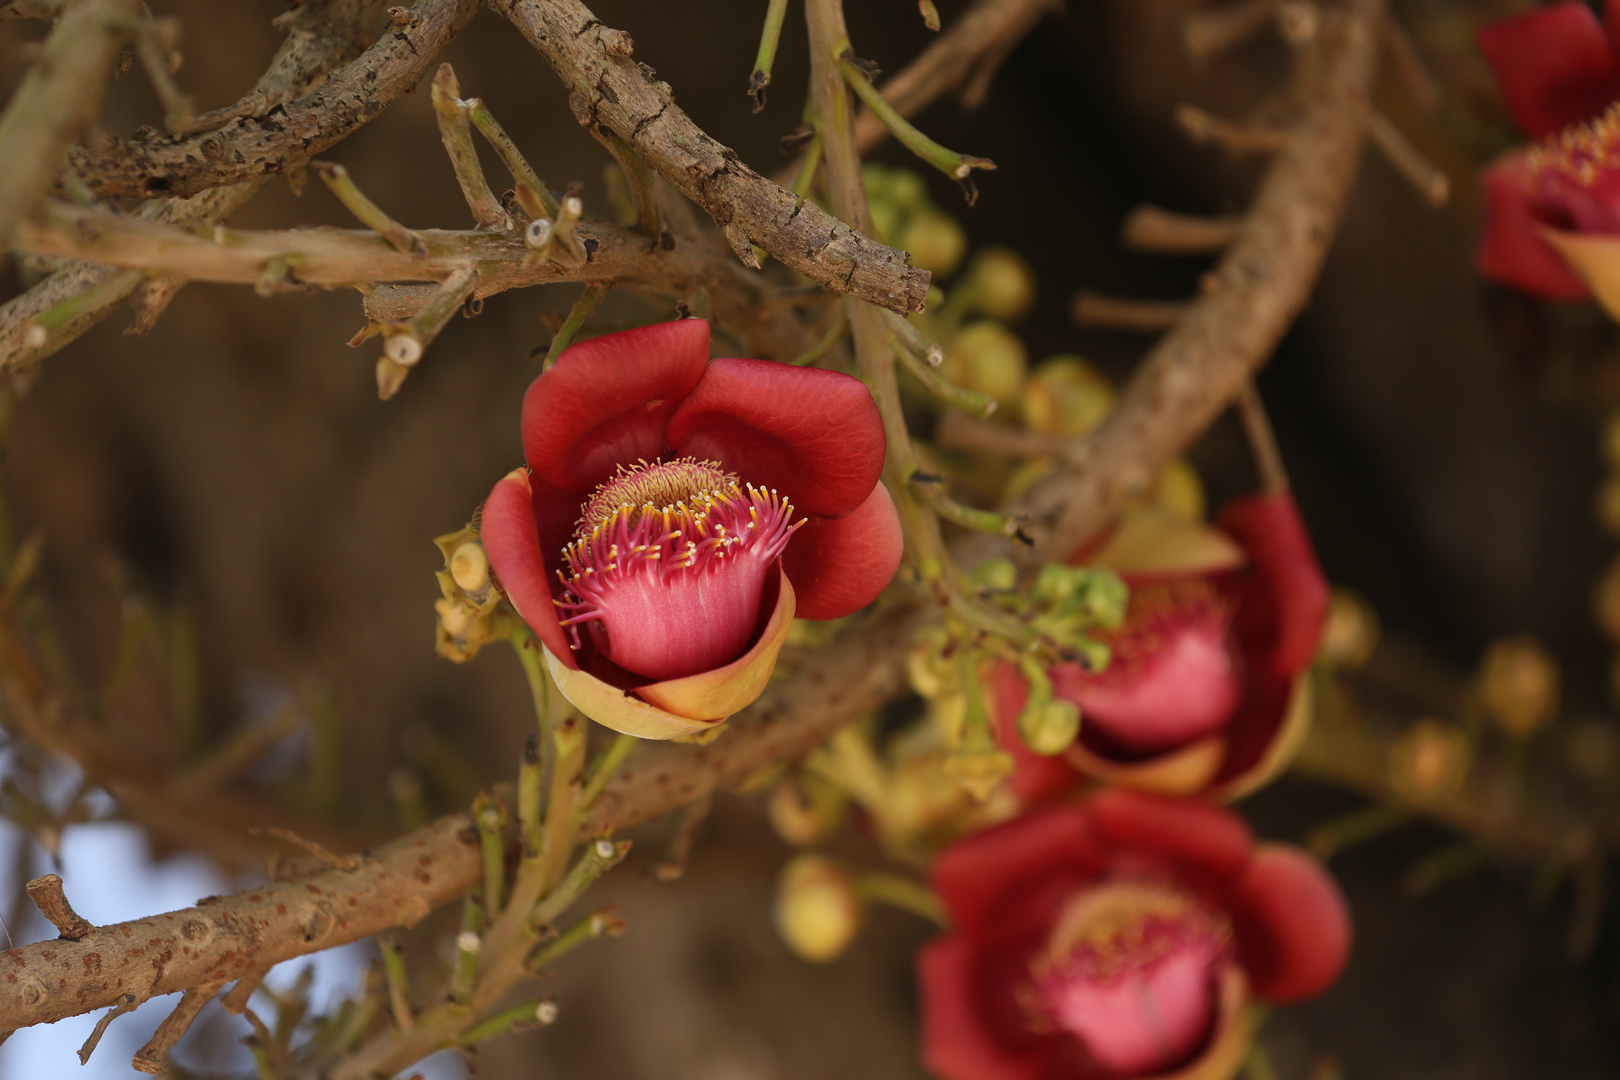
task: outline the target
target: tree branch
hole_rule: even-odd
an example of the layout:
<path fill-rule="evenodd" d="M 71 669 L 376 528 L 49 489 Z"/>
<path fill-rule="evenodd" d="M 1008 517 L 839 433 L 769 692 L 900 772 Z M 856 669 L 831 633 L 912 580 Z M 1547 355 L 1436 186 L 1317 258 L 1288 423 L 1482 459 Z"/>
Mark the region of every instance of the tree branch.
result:
<path fill-rule="evenodd" d="M 203 134 L 122 143 L 114 153 L 98 153 L 81 146 L 68 150 L 69 165 L 97 195 L 110 196 L 188 195 L 261 175 L 276 174 L 334 145 L 382 111 L 395 98 L 417 84 L 447 44 L 480 7 L 479 0 L 418 0 L 407 23 L 391 23 L 376 43 L 310 93 L 262 115 L 237 118 L 220 129 Z"/>
<path fill-rule="evenodd" d="M 16 224 L 46 196 L 63 150 L 72 142 L 101 110 L 117 49 L 142 12 L 139 0 L 85 0 L 67 7 L 43 46 L 39 59 L 30 69 L 0 117 L 0 190 L 0 250 L 9 246 Z"/>
<path fill-rule="evenodd" d="M 576 116 L 586 128 L 604 127 L 625 142 L 670 184 L 714 218 L 743 264 L 758 267 L 750 245 L 759 245 L 784 264 L 833 291 L 853 296 L 901 313 L 921 312 L 930 274 L 909 264 L 907 254 L 879 243 L 841 223 L 813 203 L 797 197 L 759 174 L 702 130 L 672 101 L 667 87 L 631 58 L 630 35 L 605 27 L 579 0 L 489 0 L 489 6 L 513 22 L 568 86 Z"/>
<path fill-rule="evenodd" d="M 327 71 L 358 56 L 371 39 L 367 28 L 375 22 L 381 0 L 333 0 L 325 4 L 307 4 L 287 14 L 288 35 L 265 73 L 244 101 L 266 108 L 302 94 L 325 79 Z M 0 306 L 0 373 L 22 370 L 68 344 L 110 312 L 136 288 L 118 288 L 52 332 L 44 343 L 28 343 L 25 329 L 38 315 L 107 285 L 119 271 L 102 265 L 74 262 L 60 268 L 27 291 Z M 222 222 L 256 193 L 268 177 L 256 177 L 226 187 L 209 189 L 189 199 L 152 200 L 142 205 L 136 214 L 144 218 L 184 225 Z M 145 281 L 136 320 L 126 333 L 145 334 L 185 281 L 171 276 Z M 203 122 L 208 113 L 193 120 Z"/>
<path fill-rule="evenodd" d="M 0 1031 L 49 1022 L 116 1004 L 125 992 L 154 996 L 246 978 L 284 960 L 351 942 L 393 927 L 414 925 L 435 907 L 461 895 L 482 877 L 477 833 L 469 814 L 450 815 L 376 850 L 352 870 L 327 869 L 302 880 L 274 883 L 231 896 L 206 898 L 195 907 L 92 929 L 78 941 L 48 940 L 0 953 Z"/>

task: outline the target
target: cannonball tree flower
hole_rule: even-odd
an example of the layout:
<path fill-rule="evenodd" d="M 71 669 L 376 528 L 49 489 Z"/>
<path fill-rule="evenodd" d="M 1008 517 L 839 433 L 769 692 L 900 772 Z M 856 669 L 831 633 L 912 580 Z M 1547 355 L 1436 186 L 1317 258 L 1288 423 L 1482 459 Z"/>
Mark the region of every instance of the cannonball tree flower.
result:
<path fill-rule="evenodd" d="M 1241 818 L 1222 808 L 1113 788 L 1079 804 L 1065 804 L 1014 819 L 960 841 L 942 854 L 932 870 L 933 884 L 949 910 L 952 929 L 919 954 L 923 1064 L 943 1080 L 1117 1080 L 1149 1076 L 1167 1080 L 1226 1080 L 1238 1071 L 1249 1045 L 1251 1001 L 1294 1002 L 1320 994 L 1336 980 L 1348 957 L 1351 929 L 1345 901 L 1328 873 L 1302 852 L 1287 846 L 1257 844 Z"/>
<path fill-rule="evenodd" d="M 901 533 L 893 503 L 879 479 L 886 445 L 878 410 L 862 382 L 840 373 L 756 360 L 709 357 L 709 325 L 703 320 L 687 319 L 607 335 L 574 345 L 529 386 L 521 415 L 527 466 L 498 481 L 481 511 L 482 537 L 500 586 L 544 647 L 548 666 L 562 693 L 588 716 L 616 730 L 655 740 L 699 734 L 753 701 L 764 688 L 792 618 L 827 619 L 848 615 L 872 601 L 891 580 L 901 555 Z"/>
<path fill-rule="evenodd" d="M 1611 314 L 1620 317 L 1620 103 L 1620 0 L 1608 0 L 1602 25 L 1585 3 L 1569 0 L 1488 24 L 1476 35 L 1479 47 L 1494 71 L 1512 117 L 1537 144 L 1508 151 L 1485 169 L 1486 224 L 1477 262 L 1484 276 L 1525 291 L 1555 299 L 1579 299 L 1594 294 Z"/>
<path fill-rule="evenodd" d="M 1090 672 L 1074 661 L 1048 670 L 1054 698 L 1074 703 L 1082 718 L 1079 737 L 1060 758 L 1040 758 L 1023 747 L 1016 736 L 1016 719 L 1028 701 L 1029 685 L 1012 665 L 999 665 L 990 678 L 990 697 L 1003 743 L 1019 760 L 1012 787 L 1026 806 L 1073 784 L 1073 771 L 1111 782 L 1169 794 L 1205 793 L 1231 799 L 1265 783 L 1292 755 L 1307 731 L 1311 713 L 1309 680 L 1303 677 L 1319 643 L 1331 595 L 1293 498 L 1285 491 L 1241 498 L 1227 507 L 1211 526 L 1150 507 L 1129 510 L 1111 532 L 1072 561 L 1116 570 L 1132 589 L 1123 625 L 1101 636 L 1111 647 L 1111 661 L 1101 672 Z"/>

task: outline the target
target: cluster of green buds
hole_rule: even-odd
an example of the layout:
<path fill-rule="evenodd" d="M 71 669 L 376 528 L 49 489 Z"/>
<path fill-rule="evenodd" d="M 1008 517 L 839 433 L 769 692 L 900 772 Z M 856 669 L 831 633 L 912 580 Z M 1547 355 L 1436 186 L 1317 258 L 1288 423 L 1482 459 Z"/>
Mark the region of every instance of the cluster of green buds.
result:
<path fill-rule="evenodd" d="M 955 219 L 932 203 L 923 178 L 911 170 L 868 163 L 862 171 L 874 227 L 879 239 L 908 251 L 914 264 L 940 277 L 950 276 L 959 267 L 966 250 L 967 240 L 965 231 Z"/>
<path fill-rule="evenodd" d="M 443 596 L 434 603 L 437 616 L 436 651 L 445 658 L 459 663 L 472 659 L 484 645 L 498 635 L 493 620 L 501 597 L 495 585 L 478 529 L 472 524 L 434 539 L 444 558 L 446 566 L 435 574 Z"/>
<path fill-rule="evenodd" d="M 1030 750 L 1047 757 L 1063 753 L 1077 739 L 1082 718 L 1074 703 L 1056 697 L 1048 669 L 1060 662 L 1072 661 L 1093 672 L 1109 664 L 1110 649 L 1094 632 L 1118 628 L 1124 618 L 1129 593 L 1122 579 L 1110 570 L 1050 564 L 1042 568 L 1027 592 L 1017 588 L 1017 568 L 1007 559 L 993 559 L 978 566 L 970 577 L 983 599 L 1015 618 L 1027 631 L 1027 640 L 1018 642 L 970 628 L 954 619 L 921 630 L 914 640 L 907 668 L 914 690 L 929 703 L 930 717 L 952 751 L 944 770 L 978 800 L 985 801 L 1014 766 L 1011 757 L 996 743 L 981 672 L 997 660 L 1014 664 L 1029 685 L 1028 697 L 1016 721 L 1019 737 Z"/>

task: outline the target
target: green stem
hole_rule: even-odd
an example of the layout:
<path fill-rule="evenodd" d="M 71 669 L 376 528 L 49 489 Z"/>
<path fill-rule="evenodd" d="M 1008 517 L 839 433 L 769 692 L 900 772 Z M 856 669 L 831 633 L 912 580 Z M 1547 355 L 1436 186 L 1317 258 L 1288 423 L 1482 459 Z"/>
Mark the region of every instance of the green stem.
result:
<path fill-rule="evenodd" d="M 791 189 L 801 200 L 809 197 L 816 173 L 822 162 L 823 152 L 823 142 L 821 136 L 818 134 L 811 139 L 805 150 L 805 156 Z"/>
<path fill-rule="evenodd" d="M 481 99 L 473 98 L 464 102 L 472 123 L 493 147 L 502 159 L 515 182 L 527 185 L 547 216 L 555 217 L 558 211 L 557 202 L 521 152 Z"/>
<path fill-rule="evenodd" d="M 641 740 L 627 734 L 619 733 L 604 751 L 600 753 L 587 770 L 585 784 L 579 799 L 578 813 L 582 816 L 588 813 L 611 779 L 631 751 Z"/>
<path fill-rule="evenodd" d="M 322 180 L 357 220 L 381 236 L 398 251 L 409 254 L 425 255 L 427 250 L 424 242 L 418 234 L 392 218 L 358 188 L 344 166 L 328 162 L 314 162 L 313 167 Z"/>
<path fill-rule="evenodd" d="M 525 739 L 520 765 L 518 788 L 519 825 L 525 855 L 532 855 L 538 852 L 541 823 L 540 814 L 543 786 L 543 760 L 540 753 L 540 735 L 532 731 Z"/>
<path fill-rule="evenodd" d="M 625 919 L 608 906 L 594 911 L 538 950 L 528 961 L 528 969 L 532 972 L 538 972 L 550 966 L 567 954 L 586 942 L 606 936 L 619 936 L 628 927 Z"/>
<path fill-rule="evenodd" d="M 543 370 L 550 370 L 563 350 L 569 345 L 579 328 L 600 303 L 611 287 L 604 283 L 590 283 L 585 286 L 582 293 L 571 309 L 564 323 L 554 337 L 544 361 Z"/>
<path fill-rule="evenodd" d="M 488 918 L 493 919 L 500 914 L 504 901 L 505 866 L 503 829 L 506 821 L 505 810 L 498 801 L 486 793 L 480 793 L 473 803 L 472 811 L 479 832 L 484 876 L 484 904 Z"/>
<path fill-rule="evenodd" d="M 47 344 L 50 336 L 85 315 L 120 300 L 144 280 L 145 274 L 143 270 L 131 269 L 115 275 L 97 285 L 72 295 L 33 318 L 26 332 L 30 344 L 41 346 Z"/>
<path fill-rule="evenodd" d="M 547 1005 L 547 999 L 536 999 L 512 1007 L 495 1014 L 470 1028 L 458 1042 L 463 1047 L 474 1047 L 494 1037 L 510 1032 L 519 1027 L 537 1022 L 537 1014 Z"/>
<path fill-rule="evenodd" d="M 439 285 L 420 310 L 407 321 L 383 325 L 384 357 L 401 367 L 410 367 L 420 360 L 427 346 L 433 341 L 476 290 L 479 283 L 478 271 L 471 267 L 461 267 L 451 272 Z"/>
<path fill-rule="evenodd" d="M 450 995 L 454 1002 L 465 1004 L 471 1001 L 477 984 L 477 976 L 482 945 L 481 933 L 484 927 L 484 912 L 482 907 L 470 893 L 464 899 L 461 929 L 456 942 L 457 949 L 452 971 Z"/>
<path fill-rule="evenodd" d="M 836 308 L 831 324 L 816 344 L 794 359 L 792 363 L 797 366 L 807 366 L 815 363 L 824 357 L 848 331 L 848 321 L 844 306 L 840 305 Z"/>
<path fill-rule="evenodd" d="M 943 377 L 896 337 L 894 341 L 893 351 L 907 371 L 930 393 L 951 406 L 984 418 L 990 417 L 997 410 L 998 402 L 987 395 L 960 387 Z"/>
<path fill-rule="evenodd" d="M 415 1020 L 409 1001 L 407 970 L 403 953 L 396 938 L 389 935 L 378 940 L 391 1009 L 396 1026 L 403 1032 L 409 1033 L 413 1028 Z"/>
<path fill-rule="evenodd" d="M 943 928 L 949 925 L 948 915 L 942 901 L 926 884 L 893 874 L 885 873 L 872 873 L 858 877 L 855 882 L 856 891 L 867 899 L 882 902 L 917 915 Z"/>
<path fill-rule="evenodd" d="M 771 73 L 787 6 L 787 0 L 769 0 L 767 11 L 759 48 L 750 80 L 748 92 L 755 100 L 753 111 L 757 114 L 764 109 L 766 97 L 765 89 L 770 83 Z"/>
<path fill-rule="evenodd" d="M 1023 538 L 1021 528 L 1024 518 L 966 506 L 944 494 L 939 483 L 920 483 L 913 479 L 913 487 L 933 511 L 940 517 L 955 524 L 971 530 L 1018 538 Z"/>
<path fill-rule="evenodd" d="M 466 202 L 479 226 L 503 230 L 511 227 L 510 218 L 488 187 L 472 138 L 468 105 L 459 99 L 459 85 L 450 64 L 441 65 L 432 83 L 431 101 L 437 117 L 442 143 L 449 157 Z"/>
<path fill-rule="evenodd" d="M 970 204 L 976 200 L 976 194 L 968 177 L 973 169 L 995 170 L 995 163 L 986 158 L 966 155 L 948 149 L 925 135 L 895 110 L 872 83 L 868 75 L 849 59 L 842 56 L 838 59 L 839 68 L 845 80 L 872 112 L 899 141 L 921 159 L 963 185 Z"/>
<path fill-rule="evenodd" d="M 626 177 L 637 209 L 637 225 L 641 232 L 656 243 L 660 241 L 664 228 L 652 174 L 646 162 L 625 142 L 612 132 L 593 128 L 592 133 L 610 151 Z"/>
<path fill-rule="evenodd" d="M 587 845 L 581 855 L 558 884 L 534 909 L 529 918 L 530 926 L 537 927 L 549 925 L 564 913 L 592 883 L 623 859 L 631 847 L 631 842 L 599 839 Z"/>

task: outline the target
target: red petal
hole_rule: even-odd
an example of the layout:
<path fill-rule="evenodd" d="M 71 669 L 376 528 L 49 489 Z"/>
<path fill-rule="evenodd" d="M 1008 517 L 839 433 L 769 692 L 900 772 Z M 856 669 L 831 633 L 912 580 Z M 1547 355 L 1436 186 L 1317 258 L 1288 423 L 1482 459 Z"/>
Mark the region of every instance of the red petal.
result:
<path fill-rule="evenodd" d="M 560 491 L 587 493 L 613 473 L 615 465 L 657 460 L 665 450 L 665 427 L 671 414 L 702 377 L 708 360 L 709 326 L 704 320 L 688 319 L 613 333 L 566 348 L 553 367 L 531 384 L 523 404 L 522 421 L 525 455 L 536 476 Z"/>
<path fill-rule="evenodd" d="M 1142 850 L 1157 853 L 1177 865 L 1197 868 L 1218 880 L 1235 880 L 1245 869 L 1253 853 L 1253 837 L 1243 820 L 1231 811 L 1203 803 L 1161 797 L 1118 787 L 1098 794 L 1087 803 L 1100 839 L 1111 848 Z"/>
<path fill-rule="evenodd" d="M 1062 755 L 1050 757 L 1037 754 L 1026 746 L 1017 731 L 1017 718 L 1027 701 L 1028 684 L 1016 668 L 1006 661 L 997 661 L 987 678 L 988 704 L 994 720 L 998 745 L 1012 755 L 1015 764 L 1014 771 L 1006 782 L 1021 807 L 1033 806 L 1073 787 L 1079 776 Z"/>
<path fill-rule="evenodd" d="M 717 359 L 668 422 L 668 444 L 679 454 L 718 460 L 745 481 L 776 489 L 806 515 L 835 518 L 851 513 L 870 497 L 881 473 L 885 449 L 884 431 L 878 410 L 863 382 L 838 372 L 751 359 Z"/>
<path fill-rule="evenodd" d="M 925 1069 L 944 1080 L 1039 1080 L 1047 1074 L 1047 1055 L 1037 1043 L 1036 1053 L 1020 1053 L 998 1040 L 985 1018 L 976 952 L 972 942 L 953 936 L 935 940 L 918 954 L 918 977 L 922 1011 L 921 1054 Z"/>
<path fill-rule="evenodd" d="M 1296 849 L 1269 844 L 1258 851 L 1230 903 L 1239 961 L 1249 975 L 1256 993 L 1275 1002 L 1292 1002 L 1315 996 L 1329 987 L 1338 977 L 1347 962 L 1351 939 L 1351 923 L 1346 901 L 1333 879 L 1320 864 Z"/>
<path fill-rule="evenodd" d="M 483 507 L 480 527 L 482 539 L 491 565 L 505 594 L 532 630 L 558 658 L 571 667 L 577 666 L 553 606 L 547 562 L 543 557 L 532 503 L 530 478 L 520 468 L 502 478 L 495 486 Z"/>
<path fill-rule="evenodd" d="M 1555 299 L 1576 300 L 1589 296 L 1588 286 L 1555 249 L 1540 236 L 1538 223 L 1531 213 L 1525 174 L 1526 150 L 1522 149 L 1505 154 L 1483 170 L 1482 179 L 1486 203 L 1486 219 L 1476 262 L 1480 273 L 1487 278 L 1531 294 Z"/>
<path fill-rule="evenodd" d="M 968 933 L 989 923 L 1004 899 L 1014 899 L 1029 891 L 1030 884 L 1055 873 L 1095 874 L 1102 866 L 1103 855 L 1094 838 L 1089 815 L 1081 806 L 1064 805 L 1021 817 L 978 833 L 950 846 L 936 861 L 931 875 L 933 885 L 948 907 L 957 927 Z"/>
<path fill-rule="evenodd" d="M 1601 25 L 1588 7 L 1578 0 L 1571 0 L 1491 23 L 1477 31 L 1476 41 L 1495 73 L 1509 110 L 1517 123 L 1534 139 L 1540 140 L 1571 124 L 1594 118 L 1620 96 L 1620 65 Z"/>
<path fill-rule="evenodd" d="M 874 600 L 891 581 L 903 554 L 903 537 L 894 504 L 884 485 L 878 482 L 862 504 L 847 516 L 835 519 L 812 517 L 795 534 L 783 554 L 783 563 L 799 597 L 798 617 L 813 620 L 834 619 L 853 613 Z"/>
<path fill-rule="evenodd" d="M 1237 573 L 1239 604 L 1233 628 L 1251 664 L 1283 676 L 1293 676 L 1308 666 L 1315 654 L 1324 625 L 1331 595 L 1292 494 L 1281 493 L 1243 498 L 1226 507 L 1216 522 L 1251 554 L 1250 566 Z"/>

